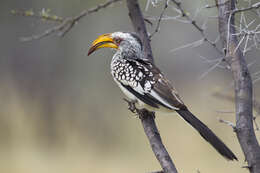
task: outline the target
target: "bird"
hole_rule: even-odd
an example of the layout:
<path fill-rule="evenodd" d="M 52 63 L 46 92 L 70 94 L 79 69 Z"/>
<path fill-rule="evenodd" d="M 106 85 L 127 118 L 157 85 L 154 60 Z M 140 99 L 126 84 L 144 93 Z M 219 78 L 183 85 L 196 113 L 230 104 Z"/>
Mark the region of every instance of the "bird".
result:
<path fill-rule="evenodd" d="M 154 63 L 147 58 L 145 56 L 143 44 L 138 34 L 133 32 L 119 32 L 108 33 L 100 35 L 96 40 L 94 40 L 88 52 L 88 56 L 100 48 L 111 48 L 116 50 L 112 58 L 110 66 L 113 79 L 126 96 L 133 102 L 136 102 L 138 106 L 145 108 L 151 111 L 176 112 L 187 122 L 208 142 L 223 156 L 228 160 L 238 160 L 234 153 L 224 144 L 221 139 L 214 134 L 207 126 L 188 110 L 187 106 L 184 103 L 176 90 L 171 83 Z"/>

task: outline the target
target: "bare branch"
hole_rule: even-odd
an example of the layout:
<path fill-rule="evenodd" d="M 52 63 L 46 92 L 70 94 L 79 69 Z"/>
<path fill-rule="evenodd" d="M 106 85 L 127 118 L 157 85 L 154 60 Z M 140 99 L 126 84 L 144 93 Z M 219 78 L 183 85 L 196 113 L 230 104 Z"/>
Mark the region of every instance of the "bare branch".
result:
<path fill-rule="evenodd" d="M 221 99 L 229 101 L 232 103 L 234 103 L 235 98 L 229 95 L 224 94 L 220 92 L 216 92 L 212 94 L 213 96 L 219 99 Z M 260 103 L 256 100 L 254 98 L 253 103 L 253 107 L 257 114 L 260 115 Z"/>
<path fill-rule="evenodd" d="M 225 120 L 224 120 L 220 118 L 218 118 L 220 123 L 223 123 L 233 128 L 234 131 L 236 131 L 236 127 L 232 122 Z"/>
<path fill-rule="evenodd" d="M 200 46 L 202 43 L 203 45 L 204 39 L 200 39 L 200 40 L 195 41 L 182 46 L 175 48 L 169 51 L 172 53 L 178 51 L 178 50 L 190 47 L 194 48 Z"/>
<path fill-rule="evenodd" d="M 226 114 L 234 114 L 236 112 L 232 111 L 228 111 L 220 110 L 216 110 L 217 113 Z"/>
<path fill-rule="evenodd" d="M 177 7 L 180 12 L 182 16 L 183 17 L 187 19 L 185 20 L 188 20 L 200 33 L 203 38 L 203 40 L 207 42 L 216 50 L 222 55 L 223 55 L 223 52 L 215 45 L 217 44 L 211 41 L 206 37 L 204 29 L 198 25 L 196 21 L 189 17 L 189 16 L 182 7 L 181 2 L 180 2 L 176 0 L 171 0 Z"/>
<path fill-rule="evenodd" d="M 165 0 L 165 4 L 163 9 L 158 20 L 157 25 L 154 32 L 149 36 L 150 40 L 159 30 L 160 24 L 163 16 L 168 6 L 168 2 L 166 1 Z"/>
<path fill-rule="evenodd" d="M 29 37 L 25 37 L 20 40 L 25 41 L 30 41 L 40 39 L 44 37 L 48 36 L 52 34 L 57 33 L 60 35 L 58 36 L 63 36 L 68 32 L 84 17 L 100 10 L 101 9 L 105 8 L 116 2 L 123 1 L 121 0 L 110 0 L 102 4 L 100 4 L 93 8 L 87 10 L 83 10 L 80 14 L 74 17 L 68 17 L 63 19 L 63 18 L 56 16 L 56 17 L 53 15 L 36 15 L 35 13 L 31 12 L 31 14 L 27 12 L 21 12 L 11 11 L 13 14 L 18 15 L 34 17 L 43 19 L 48 20 L 59 22 L 60 24 L 57 25 L 52 28 L 49 29 L 40 34 L 36 35 L 33 35 Z"/>
<path fill-rule="evenodd" d="M 206 77 L 207 75 L 208 74 L 216 68 L 218 67 L 221 62 L 225 60 L 224 58 L 219 58 L 219 60 L 211 67 L 202 74 L 199 78 L 199 80 L 200 80 Z"/>
<path fill-rule="evenodd" d="M 219 4 L 217 3 L 213 5 L 207 5 L 203 8 L 215 8 L 220 6 L 225 5 L 226 2 L 225 2 L 221 4 Z"/>
<path fill-rule="evenodd" d="M 54 27 L 47 30 L 42 33 L 37 35 L 33 35 L 29 37 L 22 37 L 20 40 L 24 42 L 29 41 L 41 39 L 41 38 L 46 37 L 52 34 L 63 30 L 63 28 L 67 26 L 68 21 L 66 20 L 64 21 L 59 25 L 55 26 Z"/>
<path fill-rule="evenodd" d="M 145 109 L 138 109 L 135 107 L 135 103 L 127 100 L 128 99 L 124 99 L 128 104 L 128 109 L 132 112 L 137 114 L 141 121 L 146 135 L 147 136 L 153 151 L 156 157 L 160 163 L 164 171 L 155 171 L 158 173 L 164 172 L 167 173 L 177 173 L 177 171 L 173 164 L 169 155 L 167 151 L 162 142 L 159 131 L 158 130 L 156 124 L 154 120 L 155 119 L 155 115 L 154 112 L 151 112 Z"/>
<path fill-rule="evenodd" d="M 155 123 L 154 118 L 154 113 L 148 111 L 142 108 L 141 112 L 139 111 L 140 118 L 145 132 L 147 136 L 150 143 L 152 149 L 164 172 L 167 173 L 177 173 L 177 170 L 175 166 L 172 161 L 172 160 L 163 144 L 158 130 Z M 137 33 L 139 34 L 144 45 L 145 58 L 148 59 L 153 62 L 153 57 L 149 39 L 146 28 L 142 12 L 141 12 L 138 1 L 136 0 L 127 0 L 127 5 L 129 12 L 129 16 L 132 22 L 134 28 Z"/>
<path fill-rule="evenodd" d="M 260 8 L 260 2 L 258 2 L 246 8 L 238 9 L 233 10 L 232 13 L 234 14 L 242 12 L 249 11 L 251 10 Z"/>
<path fill-rule="evenodd" d="M 50 14 L 50 9 L 44 9 L 44 8 L 38 13 L 36 13 L 32 10 L 21 11 L 15 10 L 11 10 L 11 14 L 18 16 L 30 17 L 38 19 L 43 19 L 41 20 L 46 21 L 59 22 L 60 23 L 64 21 L 64 19 L 63 18 L 56 15 Z"/>

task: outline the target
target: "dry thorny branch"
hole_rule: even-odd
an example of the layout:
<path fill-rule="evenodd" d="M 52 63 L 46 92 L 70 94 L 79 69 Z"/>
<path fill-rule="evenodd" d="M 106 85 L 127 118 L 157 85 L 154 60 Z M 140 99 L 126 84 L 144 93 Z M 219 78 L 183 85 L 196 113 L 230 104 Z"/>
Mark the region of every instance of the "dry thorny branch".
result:
<path fill-rule="evenodd" d="M 256 100 L 254 98 L 253 103 L 253 107 L 256 113 L 256 116 L 253 117 L 253 119 L 255 126 L 255 130 L 258 131 L 260 130 L 259 127 L 259 126 L 256 120 L 257 116 L 259 116 L 260 114 L 260 103 Z M 224 94 L 220 92 L 216 92 L 212 94 L 214 95 L 213 96 L 217 98 L 222 100 L 226 100 L 233 103 L 234 101 L 234 97 L 233 97 L 229 95 Z M 232 125 L 234 124 L 225 120 L 219 119 L 220 122 L 225 123 L 228 125 L 229 125 L 234 129 L 235 129 L 235 125 Z M 218 110 L 217 112 L 222 114 L 225 113 L 230 113 L 234 114 L 236 112 L 232 111 L 220 111 Z"/>
<path fill-rule="evenodd" d="M 219 36 L 213 41 L 212 41 L 207 37 L 205 33 L 208 20 L 210 17 L 206 19 L 202 26 L 199 26 L 198 22 L 195 20 L 197 16 L 203 9 L 208 8 L 207 6 L 200 8 L 197 9 L 193 17 L 190 16 L 184 9 L 181 2 L 179 1 L 174 0 L 166 0 L 165 3 L 167 3 L 167 6 L 170 6 L 173 11 L 178 13 L 178 15 L 173 17 L 169 16 L 163 16 L 166 9 L 165 7 L 159 18 L 155 17 L 150 17 L 147 19 L 154 20 L 158 20 L 158 24 L 156 28 L 159 28 L 160 22 L 162 20 L 175 20 L 183 23 L 187 23 L 192 25 L 200 34 L 202 38 L 198 40 L 179 47 L 171 50 L 170 52 L 174 52 L 185 48 L 189 48 L 189 47 L 193 48 L 197 47 L 201 45 L 205 42 L 212 46 L 220 55 L 221 57 L 217 59 L 215 63 L 206 71 L 198 78 L 200 79 L 204 78 L 207 74 L 214 70 L 217 67 L 229 68 L 228 65 L 224 66 L 219 65 L 226 60 L 224 58 L 224 53 L 216 45 L 219 40 Z M 155 2 L 150 0 L 148 0 L 146 6 L 147 10 L 150 3 L 154 6 L 156 7 L 157 6 Z M 170 1 L 173 3 L 171 5 Z M 156 34 L 154 32 L 152 35 Z M 210 60 L 209 60 L 209 61 L 214 62 Z"/>
<path fill-rule="evenodd" d="M 224 5 L 225 3 L 222 4 L 212 5 L 207 4 L 201 7 L 197 8 L 193 16 L 186 12 L 183 7 L 182 2 L 177 0 L 165 0 L 165 7 L 162 11 L 161 15 L 158 17 L 147 17 L 147 19 L 152 20 L 158 20 L 155 32 L 153 32 L 152 36 L 159 31 L 160 26 L 159 26 L 162 20 L 175 20 L 179 22 L 190 24 L 200 33 L 201 39 L 181 46 L 173 49 L 169 52 L 174 52 L 186 48 L 195 48 L 201 46 L 205 42 L 212 46 L 221 56 L 213 60 L 200 55 L 198 56 L 210 65 L 211 63 L 211 67 L 198 77 L 202 79 L 208 75 L 212 71 L 216 68 L 230 69 L 229 65 L 226 62 L 225 65 L 221 65 L 221 63 L 225 62 L 225 52 L 228 48 L 223 51 L 217 47 L 217 43 L 219 40 L 219 35 L 213 42 L 208 38 L 206 34 L 208 20 L 212 18 L 217 18 L 213 16 L 207 17 L 201 27 L 195 19 L 202 10 L 209 9 Z M 260 2 L 253 4 L 248 0 L 248 6 L 246 7 L 237 8 L 230 13 L 230 17 L 234 14 L 240 14 L 240 21 L 237 21 L 238 25 L 235 26 L 238 32 L 236 34 L 240 39 L 239 43 L 236 48 L 235 51 L 240 48 L 244 55 L 250 50 L 254 49 L 252 48 L 260 49 L 260 24 L 255 24 L 260 21 L 260 11 L 259 13 Z M 162 0 L 147 0 L 146 6 L 145 10 L 148 11 L 149 6 L 158 7 Z M 245 12 L 252 12 L 252 10 L 255 10 L 256 17 L 251 21 L 247 22 Z M 170 7 L 174 12 L 178 12 L 176 16 L 170 16 L 164 15 L 167 7 Z M 253 83 L 260 81 L 260 76 L 256 76 Z"/>
<path fill-rule="evenodd" d="M 201 34 L 202 38 L 202 39 L 199 40 L 180 47 L 174 49 L 170 51 L 173 52 L 174 52 L 181 49 L 189 47 L 196 47 L 206 42 L 208 43 L 221 54 L 222 54 L 222 51 L 221 50 L 217 48 L 216 43 L 219 39 L 218 38 L 214 41 L 210 41 L 206 36 L 205 32 L 206 26 L 206 22 L 201 26 L 197 23 L 195 19 L 199 13 L 200 13 L 203 8 L 201 8 L 197 9 L 193 17 L 193 18 L 186 12 L 185 11 L 180 1 L 172 0 L 166 0 L 165 2 L 173 11 L 178 13 L 178 15 L 176 16 L 166 16 L 162 13 L 159 18 L 157 17 L 147 17 L 148 19 L 153 20 L 159 20 L 157 21 L 166 20 L 175 20 L 184 23 L 192 24 L 195 29 Z M 150 3 L 155 7 L 160 3 L 152 0 L 148 0 L 147 2 L 146 9 L 147 10 Z M 165 7 L 163 11 L 164 13 L 165 9 Z M 160 26 L 156 27 L 159 28 L 159 27 Z M 169 2 L 171 1 L 172 3 Z"/>
<path fill-rule="evenodd" d="M 213 70 L 217 67 L 224 67 L 219 65 L 226 60 L 222 57 L 224 56 L 223 51 L 217 47 L 216 43 L 220 40 L 218 36 L 214 41 L 210 41 L 205 33 L 208 20 L 211 16 L 204 21 L 202 26 L 199 26 L 198 22 L 195 20 L 198 14 L 204 9 L 212 8 L 218 6 L 214 5 L 206 5 L 197 9 L 193 17 L 189 16 L 191 15 L 185 11 L 182 5 L 181 1 L 173 0 L 163 0 L 165 1 L 163 9 L 159 17 L 147 17 L 148 20 L 158 20 L 154 31 L 150 36 L 151 39 L 160 29 L 160 25 L 162 20 L 176 20 L 185 23 L 189 23 L 200 33 L 202 38 L 198 40 L 179 47 L 171 50 L 171 52 L 190 47 L 194 48 L 199 46 L 206 42 L 214 48 L 221 56 L 221 58 L 218 58 L 217 63 L 212 65 L 206 72 L 202 74 L 199 78 L 200 79 L 204 78 L 209 72 Z M 87 10 L 83 10 L 79 15 L 72 17 L 68 17 L 64 18 L 56 15 L 50 14 L 50 10 L 42 9 L 38 14 L 31 10 L 24 11 L 20 11 L 12 10 L 11 13 L 17 15 L 36 18 L 57 23 L 57 25 L 47 30 L 42 33 L 26 37 L 21 38 L 22 41 L 29 41 L 43 38 L 52 34 L 58 34 L 59 36 L 63 36 L 72 29 L 72 27 L 78 23 L 82 18 L 90 14 L 98 11 L 103 8 L 107 7 L 114 3 L 123 0 L 110 0 L 105 3 L 100 4 L 93 8 Z M 243 53 L 245 53 L 253 48 L 260 48 L 260 24 L 255 27 L 255 28 L 250 30 L 249 27 L 254 24 L 256 20 L 251 21 L 247 25 L 245 17 L 244 12 L 254 9 L 258 9 L 260 7 L 260 3 L 253 4 L 249 4 L 249 6 L 245 8 L 237 9 L 231 13 L 241 13 L 241 17 L 239 29 L 237 35 L 241 37 L 238 47 L 235 49 L 238 49 L 245 41 L 244 46 Z M 147 2 L 145 10 L 148 10 L 150 4 L 156 8 L 161 0 L 147 0 Z M 173 17 L 164 15 L 167 7 L 171 7 L 172 10 L 178 13 L 178 15 Z M 253 44 L 249 45 L 249 42 L 253 42 Z M 260 79 L 260 78 L 257 78 L 257 82 Z M 229 67 L 225 67 L 225 68 L 229 69 Z"/>
<path fill-rule="evenodd" d="M 58 24 L 57 25 L 39 34 L 21 38 L 22 41 L 29 41 L 41 39 L 41 38 L 46 37 L 52 34 L 57 34 L 62 37 L 74 27 L 82 18 L 109 6 L 114 3 L 118 2 L 123 0 L 110 0 L 102 4 L 100 4 L 93 8 L 87 10 L 83 10 L 79 15 L 72 17 L 63 18 L 55 15 L 50 14 L 50 10 L 46 10 L 44 9 L 38 14 L 34 12 L 31 10 L 24 11 L 20 11 L 12 10 L 11 13 L 15 15 L 18 15 L 23 16 L 36 18 L 44 20 L 56 22 Z"/>

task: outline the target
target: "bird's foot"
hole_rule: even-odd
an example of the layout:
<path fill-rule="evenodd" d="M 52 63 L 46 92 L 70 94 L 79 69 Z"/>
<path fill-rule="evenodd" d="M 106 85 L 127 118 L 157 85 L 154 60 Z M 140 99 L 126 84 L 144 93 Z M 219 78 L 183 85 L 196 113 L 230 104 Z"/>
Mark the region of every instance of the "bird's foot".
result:
<path fill-rule="evenodd" d="M 153 116 L 151 117 L 155 118 L 155 113 L 151 111 L 147 111 L 149 110 L 142 108 L 144 109 L 140 109 L 136 108 L 135 103 L 136 105 L 137 101 L 130 101 L 125 98 L 123 100 L 127 102 L 128 104 L 128 108 L 131 112 L 135 114 L 137 118 L 141 119 L 145 119 L 148 116 Z"/>
<path fill-rule="evenodd" d="M 135 105 L 137 102 L 138 101 L 130 101 L 125 98 L 123 100 L 127 102 L 128 104 L 128 108 L 132 113 L 137 114 L 138 114 L 138 110 Z"/>

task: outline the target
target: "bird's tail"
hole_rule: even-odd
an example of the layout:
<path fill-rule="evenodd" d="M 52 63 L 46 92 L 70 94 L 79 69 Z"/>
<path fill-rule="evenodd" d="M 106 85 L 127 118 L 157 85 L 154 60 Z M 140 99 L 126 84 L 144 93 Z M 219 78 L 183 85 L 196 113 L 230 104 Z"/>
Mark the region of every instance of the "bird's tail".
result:
<path fill-rule="evenodd" d="M 177 110 L 178 114 L 194 128 L 198 131 L 203 138 L 207 141 L 223 156 L 229 160 L 237 160 L 237 158 L 231 150 L 215 135 L 206 125 L 193 115 L 190 111 L 186 109 L 187 110 Z"/>

